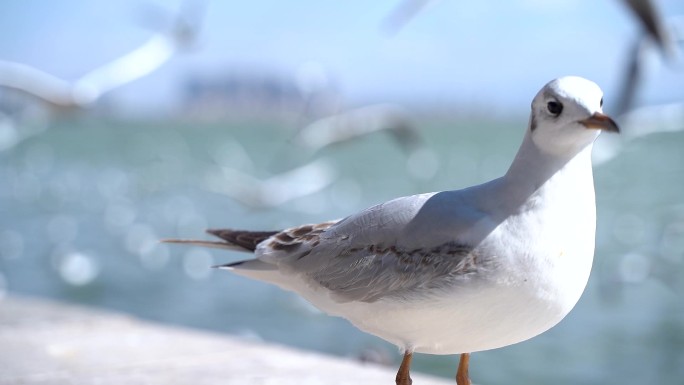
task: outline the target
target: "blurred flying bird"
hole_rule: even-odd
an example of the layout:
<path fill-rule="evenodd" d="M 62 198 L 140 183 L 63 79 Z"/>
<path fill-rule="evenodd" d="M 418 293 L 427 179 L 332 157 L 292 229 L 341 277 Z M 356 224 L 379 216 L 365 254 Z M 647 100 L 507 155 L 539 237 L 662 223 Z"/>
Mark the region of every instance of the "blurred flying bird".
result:
<path fill-rule="evenodd" d="M 336 179 L 335 169 L 327 162 L 323 160 L 316 160 L 312 162 L 261 180 L 241 171 L 227 167 L 221 167 L 221 171 L 217 174 L 209 174 L 205 180 L 204 186 L 207 190 L 226 195 L 246 206 L 257 209 L 271 208 L 279 206 L 298 198 L 316 193 L 331 185 Z"/>
<path fill-rule="evenodd" d="M 391 35 L 397 34 L 402 29 L 423 10 L 431 3 L 438 1 L 436 0 L 402 0 L 394 7 L 390 13 L 382 22 L 381 29 Z"/>
<path fill-rule="evenodd" d="M 208 0 L 187 0 L 182 1 L 177 12 L 172 12 L 160 6 L 153 3 L 149 3 L 144 6 L 140 15 L 140 24 L 147 27 L 151 30 L 156 32 L 161 31 L 172 37 L 178 47 L 186 48 L 191 48 L 198 40 L 198 36 L 203 24 L 208 4 Z"/>
<path fill-rule="evenodd" d="M 97 101 L 103 94 L 148 75 L 162 66 L 180 49 L 187 48 L 196 39 L 199 23 L 189 23 L 181 14 L 170 30 L 163 32 L 158 32 L 141 46 L 134 50 L 106 64 L 87 73 L 76 81 L 68 81 L 28 65 L 9 61 L 0 61 L 0 87 L 7 87 L 19 90 L 39 98 L 53 105 L 60 107 L 85 107 Z M 197 13 L 196 8 L 185 6 L 183 10 L 196 10 L 192 13 Z"/>
<path fill-rule="evenodd" d="M 384 132 L 391 136 L 400 146 L 405 153 L 409 155 L 424 145 L 419 133 L 405 110 L 398 106 L 390 104 L 376 104 L 350 110 L 331 116 L 317 120 L 301 129 L 293 138 L 292 142 L 314 152 L 318 152 L 325 148 L 360 139 L 375 132 Z"/>
<path fill-rule="evenodd" d="M 612 111 L 618 117 L 626 113 L 634 106 L 634 102 L 638 94 L 640 86 L 644 79 L 644 72 L 645 62 L 652 53 L 659 52 L 661 57 L 670 64 L 676 63 L 680 56 L 680 45 L 684 39 L 681 26 L 684 22 L 681 18 L 663 18 L 657 10 L 655 3 L 651 0 L 624 0 L 628 7 L 633 11 L 643 28 L 643 32 L 636 38 L 629 51 L 620 88 L 617 94 L 618 98 Z"/>
<path fill-rule="evenodd" d="M 659 47 L 661 51 L 666 56 L 674 54 L 674 44 L 664 20 L 654 0 L 623 0 L 628 9 L 632 11 L 642 26 L 645 32 Z"/>
<path fill-rule="evenodd" d="M 661 48 L 664 51 L 670 51 L 672 47 L 672 43 L 667 30 L 663 23 L 663 19 L 658 10 L 654 0 L 621 0 L 627 7 L 637 18 L 644 29 Z M 392 35 L 397 33 L 403 28 L 430 4 L 437 2 L 437 0 L 401 0 L 383 20 L 381 24 L 381 28 Z"/>

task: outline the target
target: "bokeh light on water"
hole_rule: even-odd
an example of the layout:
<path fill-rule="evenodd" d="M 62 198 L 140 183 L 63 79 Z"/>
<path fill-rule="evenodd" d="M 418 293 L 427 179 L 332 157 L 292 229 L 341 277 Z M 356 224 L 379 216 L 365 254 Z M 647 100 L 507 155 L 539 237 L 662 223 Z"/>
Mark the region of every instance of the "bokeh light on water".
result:
<path fill-rule="evenodd" d="M 56 267 L 62 280 L 68 284 L 74 286 L 79 286 L 88 285 L 96 279 L 99 273 L 99 266 L 92 256 L 82 252 L 69 251 L 55 257 L 55 261 Z"/>

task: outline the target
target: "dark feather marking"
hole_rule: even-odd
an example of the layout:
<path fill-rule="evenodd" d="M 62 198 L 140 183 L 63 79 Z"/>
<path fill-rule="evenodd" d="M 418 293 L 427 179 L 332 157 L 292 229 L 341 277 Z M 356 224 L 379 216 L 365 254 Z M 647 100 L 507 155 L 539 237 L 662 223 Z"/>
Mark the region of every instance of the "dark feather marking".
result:
<path fill-rule="evenodd" d="M 280 232 L 276 231 L 249 231 L 225 229 L 211 229 L 206 232 L 224 240 L 229 243 L 236 245 L 250 251 L 254 251 L 259 243 Z"/>
<path fill-rule="evenodd" d="M 311 248 L 314 248 L 320 244 L 320 235 L 336 222 L 332 221 L 310 225 L 304 225 L 278 233 L 267 246 L 274 250 L 289 252 L 293 252 L 300 248 L 304 243 L 311 242 Z M 297 258 L 298 260 L 307 256 L 311 253 L 310 249 L 301 253 Z"/>
<path fill-rule="evenodd" d="M 275 240 L 269 243 L 269 247 L 274 250 L 289 252 L 293 251 L 297 248 L 301 246 L 301 243 L 297 242 L 298 243 L 282 243 Z"/>
<path fill-rule="evenodd" d="M 285 243 L 290 243 L 294 241 L 296 239 L 285 232 L 281 232 L 276 235 L 276 239 L 280 242 Z"/>
<path fill-rule="evenodd" d="M 293 236 L 296 237 L 300 237 L 312 231 L 313 229 L 313 225 L 305 225 L 297 228 L 292 231 Z"/>
<path fill-rule="evenodd" d="M 299 260 L 307 256 L 311 253 L 312 250 L 310 249 L 308 250 L 307 250 L 301 254 L 301 255 L 297 257 L 297 260 Z"/>

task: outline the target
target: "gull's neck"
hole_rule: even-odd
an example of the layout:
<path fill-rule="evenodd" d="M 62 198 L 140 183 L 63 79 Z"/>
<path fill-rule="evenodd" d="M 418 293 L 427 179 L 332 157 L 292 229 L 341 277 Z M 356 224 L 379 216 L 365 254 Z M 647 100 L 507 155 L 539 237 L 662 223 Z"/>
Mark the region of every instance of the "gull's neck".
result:
<path fill-rule="evenodd" d="M 534 196 L 549 200 L 558 192 L 568 192 L 572 194 L 590 194 L 593 200 L 593 179 L 591 165 L 591 153 L 592 147 L 591 143 L 573 152 L 565 154 L 553 154 L 543 151 L 533 142 L 529 129 L 521 146 L 508 171 L 501 179 L 500 192 L 506 196 L 509 202 L 518 207 Z"/>

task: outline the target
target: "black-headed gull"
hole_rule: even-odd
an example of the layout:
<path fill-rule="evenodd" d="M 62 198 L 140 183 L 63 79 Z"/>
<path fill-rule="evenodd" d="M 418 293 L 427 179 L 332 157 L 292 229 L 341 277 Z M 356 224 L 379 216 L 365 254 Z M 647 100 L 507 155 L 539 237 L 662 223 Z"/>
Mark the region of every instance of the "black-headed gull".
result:
<path fill-rule="evenodd" d="M 592 145 L 601 130 L 619 132 L 616 123 L 602 112 L 603 94 L 595 83 L 579 77 L 563 77 L 546 84 L 533 99 L 530 119 L 523 142 L 507 173 L 500 178 L 466 189 L 423 194 L 399 198 L 372 207 L 340 220 L 299 226 L 279 231 L 208 230 L 218 241 L 168 240 L 254 253 L 256 258 L 218 266 L 296 292 L 327 313 L 346 318 L 360 329 L 389 341 L 403 350 L 404 357 L 396 377 L 396 384 L 410 385 L 409 367 L 414 352 L 434 354 L 462 354 L 456 378 L 459 385 L 469 384 L 468 365 L 470 352 L 499 348 L 529 339 L 551 328 L 566 316 L 578 301 L 587 283 L 593 259 L 595 234 L 595 201 L 591 163 Z"/>

